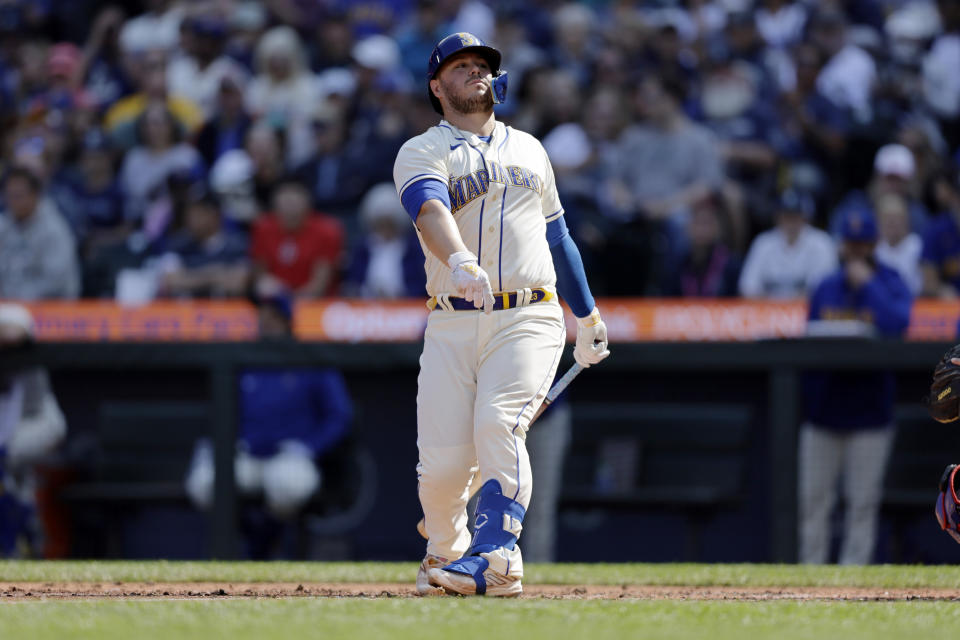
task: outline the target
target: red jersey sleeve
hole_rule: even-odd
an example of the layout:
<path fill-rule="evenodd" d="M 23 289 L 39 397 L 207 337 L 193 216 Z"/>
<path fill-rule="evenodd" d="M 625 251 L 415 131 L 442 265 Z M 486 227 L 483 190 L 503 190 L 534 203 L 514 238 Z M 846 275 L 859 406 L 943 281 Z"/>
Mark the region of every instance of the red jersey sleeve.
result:
<path fill-rule="evenodd" d="M 269 238 L 269 218 L 262 218 L 255 221 L 251 230 L 250 255 L 252 259 L 256 262 L 266 265 L 270 263 Z"/>

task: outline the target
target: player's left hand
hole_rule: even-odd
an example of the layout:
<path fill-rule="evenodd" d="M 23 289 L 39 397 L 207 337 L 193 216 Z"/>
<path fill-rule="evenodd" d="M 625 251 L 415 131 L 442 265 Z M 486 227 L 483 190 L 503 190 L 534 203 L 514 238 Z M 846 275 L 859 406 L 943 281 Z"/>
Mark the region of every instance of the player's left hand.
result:
<path fill-rule="evenodd" d="M 578 329 L 576 343 L 574 351 L 574 357 L 577 363 L 586 368 L 601 361 L 609 356 L 607 333 L 607 328 L 600 316 L 599 311 L 595 306 L 590 315 L 583 318 L 577 318 Z"/>

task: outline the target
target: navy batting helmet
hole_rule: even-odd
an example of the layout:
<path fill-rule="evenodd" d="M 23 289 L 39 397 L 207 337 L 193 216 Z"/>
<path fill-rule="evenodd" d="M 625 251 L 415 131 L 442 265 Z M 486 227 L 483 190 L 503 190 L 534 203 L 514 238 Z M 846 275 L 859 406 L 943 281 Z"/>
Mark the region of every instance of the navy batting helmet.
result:
<path fill-rule="evenodd" d="M 432 105 L 437 112 L 442 114 L 442 108 L 439 101 L 430 89 L 429 84 L 445 61 L 452 55 L 467 50 L 474 51 L 485 59 L 490 67 L 493 77 L 494 103 L 500 103 L 505 100 L 507 85 L 507 73 L 500 69 L 501 53 L 496 49 L 488 45 L 475 35 L 465 32 L 459 32 L 447 36 L 438 42 L 430 56 L 427 72 L 427 81 L 428 95 Z"/>

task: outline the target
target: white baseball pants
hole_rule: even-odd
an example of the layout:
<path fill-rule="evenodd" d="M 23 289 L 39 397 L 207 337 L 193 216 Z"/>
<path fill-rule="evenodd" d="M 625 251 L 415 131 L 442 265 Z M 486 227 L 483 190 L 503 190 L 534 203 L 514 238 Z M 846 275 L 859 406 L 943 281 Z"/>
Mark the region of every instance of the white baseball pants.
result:
<path fill-rule="evenodd" d="M 842 544 L 839 556 L 839 564 L 862 565 L 871 563 L 876 540 L 878 511 L 883 489 L 882 483 L 894 435 L 892 426 L 846 432 L 832 431 L 806 422 L 801 429 L 799 441 L 799 560 L 803 563 L 822 564 L 827 562 L 830 544 L 830 516 L 837 502 L 838 486 L 841 476 L 845 506 Z"/>
<path fill-rule="evenodd" d="M 419 492 L 428 540 L 427 552 L 452 560 L 460 558 L 470 545 L 466 508 L 472 476 L 478 471 L 484 482 L 495 478 L 500 484 L 503 495 L 528 507 L 532 488 L 532 476 L 525 441 L 526 428 L 552 383 L 565 341 L 563 316 L 559 304 L 553 301 L 493 312 L 487 315 L 479 311 L 433 311 L 429 315 L 420 363 L 417 404 L 419 463 L 417 467 Z M 523 573 L 517 546 L 517 558 L 510 563 Z"/>

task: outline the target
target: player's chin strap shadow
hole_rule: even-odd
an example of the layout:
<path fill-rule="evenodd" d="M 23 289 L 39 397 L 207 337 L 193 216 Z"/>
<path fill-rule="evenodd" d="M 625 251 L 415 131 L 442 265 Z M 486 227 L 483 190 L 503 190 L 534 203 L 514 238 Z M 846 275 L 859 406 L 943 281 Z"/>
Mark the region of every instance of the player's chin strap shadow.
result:
<path fill-rule="evenodd" d="M 494 101 L 495 104 L 500 104 L 505 103 L 508 85 L 508 72 L 502 69 L 492 81 L 492 85 Z"/>
<path fill-rule="evenodd" d="M 480 489 L 476 512 L 475 528 L 471 547 L 461 559 L 447 566 L 443 570 L 472 576 L 476 583 L 476 594 L 483 595 L 486 591 L 486 581 L 483 575 L 485 570 L 489 567 L 489 560 L 480 554 L 493 552 L 501 548 L 514 549 L 522 527 L 521 523 L 525 515 L 525 508 L 517 502 L 504 496 L 499 482 L 491 478 Z"/>

